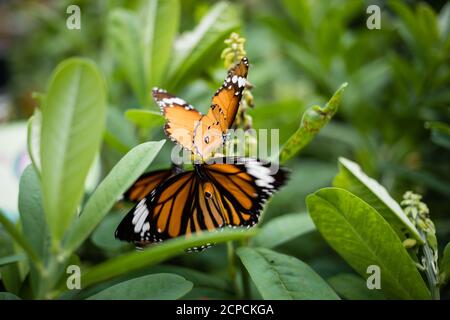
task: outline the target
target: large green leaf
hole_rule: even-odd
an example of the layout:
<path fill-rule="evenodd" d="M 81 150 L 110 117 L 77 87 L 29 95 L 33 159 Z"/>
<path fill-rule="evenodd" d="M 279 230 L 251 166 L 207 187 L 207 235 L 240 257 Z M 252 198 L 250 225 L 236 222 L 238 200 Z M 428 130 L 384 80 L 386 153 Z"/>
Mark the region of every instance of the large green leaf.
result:
<path fill-rule="evenodd" d="M 368 289 L 366 282 L 360 277 L 354 274 L 348 273 L 341 273 L 343 274 L 338 274 L 326 280 L 333 288 L 342 298 L 350 300 L 378 300 L 385 299 L 380 289 Z"/>
<path fill-rule="evenodd" d="M 298 299 L 302 300 L 317 299 L 332 300 L 340 298 L 337 295 L 321 277 L 311 268 L 306 264 L 296 258 L 282 254 L 263 248 L 258 248 L 240 247 L 237 252 L 242 262 L 249 273 L 259 292 L 264 299 L 272 299 L 277 300 L 282 299 L 289 300 Z"/>
<path fill-rule="evenodd" d="M 306 198 L 308 210 L 316 226 L 330 246 L 342 256 L 362 277 L 368 277 L 367 268 L 372 265 L 379 266 L 381 273 L 381 287 L 386 297 L 397 299 L 430 299 L 430 294 L 414 263 L 399 238 L 391 227 L 375 209 L 359 198 L 346 190 L 337 188 L 323 188 Z"/>
<path fill-rule="evenodd" d="M 219 243 L 228 241 L 244 239 L 253 236 L 256 230 L 226 230 L 221 232 L 205 233 L 188 238 L 190 239 L 181 238 L 170 240 L 162 244 L 155 245 L 142 251 L 135 251 L 104 262 L 88 270 L 82 274 L 82 284 L 86 287 L 96 283 L 110 279 L 117 276 L 149 266 L 154 265 L 170 258 L 184 253 L 186 249 L 210 243 Z"/>
<path fill-rule="evenodd" d="M 84 191 L 84 183 L 90 168 L 98 151 L 103 133 L 106 108 L 106 93 L 105 84 L 95 64 L 85 59 L 73 58 L 64 61 L 57 67 L 52 76 L 42 108 L 41 153 L 43 204 L 54 243 L 60 240 L 75 215 Z"/>
<path fill-rule="evenodd" d="M 177 275 L 165 273 L 161 273 L 159 274 L 153 274 L 125 281 L 110 287 L 88 298 L 90 300 L 170 300 L 179 299 L 191 290 L 193 286 L 192 282 L 186 280 L 182 277 Z"/>
<path fill-rule="evenodd" d="M 63 244 L 63 255 L 68 256 L 88 237 L 120 197 L 145 170 L 150 164 L 156 156 L 166 140 L 162 140 L 158 142 L 150 142 L 144 143 L 135 147 L 122 158 L 100 184 L 95 191 L 86 204 L 79 218 L 72 225 Z"/>
<path fill-rule="evenodd" d="M 420 236 L 417 230 L 405 214 L 398 203 L 390 196 L 386 189 L 375 180 L 367 176 L 361 169 L 359 165 L 347 159 L 341 157 L 339 160 L 339 167 L 340 171 L 333 181 L 333 186 L 345 189 L 359 197 L 370 205 L 388 221 L 400 237 L 404 237 L 405 230 L 422 244 L 423 240 Z"/>
<path fill-rule="evenodd" d="M 286 214 L 273 219 L 263 226 L 258 234 L 254 239 L 255 245 L 268 248 L 273 248 L 311 231 L 315 229 L 315 227 L 310 217 L 307 213 L 296 213 L 292 214 Z"/>
<path fill-rule="evenodd" d="M 165 82 L 165 86 L 171 90 L 175 89 L 188 78 L 191 78 L 203 71 L 209 62 L 214 61 L 215 57 L 219 57 L 220 53 L 224 48 L 223 41 L 234 31 L 239 27 L 240 21 L 238 17 L 237 11 L 233 4 L 223 2 L 219 2 L 210 9 L 202 19 L 195 29 L 180 36 L 175 43 L 175 50 L 170 70 L 169 76 Z"/>
<path fill-rule="evenodd" d="M 156 85 L 161 85 L 162 78 L 163 74 L 166 70 L 169 61 L 170 61 L 173 44 L 178 28 L 180 17 L 180 4 L 179 0 L 150 0 L 146 9 L 142 12 L 144 16 L 141 42 L 143 53 L 143 63 L 146 71 L 148 84 L 147 87 L 151 88 Z"/>

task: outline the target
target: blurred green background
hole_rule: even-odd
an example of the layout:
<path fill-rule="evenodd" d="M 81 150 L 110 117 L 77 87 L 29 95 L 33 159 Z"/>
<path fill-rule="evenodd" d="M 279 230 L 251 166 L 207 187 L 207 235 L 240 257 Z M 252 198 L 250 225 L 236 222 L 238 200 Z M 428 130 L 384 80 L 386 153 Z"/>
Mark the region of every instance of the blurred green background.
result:
<path fill-rule="evenodd" d="M 281 144 L 298 128 L 303 110 L 314 104 L 323 105 L 343 81 L 349 83 L 338 113 L 301 155 L 286 164 L 292 171 L 292 180 L 271 202 L 265 216 L 265 222 L 278 215 L 305 211 L 305 196 L 319 188 L 330 185 L 337 170 L 337 158 L 343 156 L 357 161 L 365 172 L 385 186 L 397 201 L 407 189 L 423 194 L 436 226 L 439 243 L 443 245 L 450 240 L 450 140 L 448 127 L 450 110 L 450 5 L 445 1 L 322 1 L 293 0 L 265 1 L 252 0 L 223 2 L 183 0 L 180 13 L 173 12 L 175 28 L 179 17 L 178 35 L 196 28 L 205 16 L 219 6 L 220 11 L 213 24 L 218 31 L 209 43 L 208 53 L 185 73 L 170 74 L 171 65 L 177 63 L 173 56 L 154 56 L 168 65 L 167 72 L 162 71 L 158 79 L 142 82 L 130 75 L 130 66 L 123 63 L 117 30 L 120 26 L 111 13 L 120 7 L 135 15 L 137 29 L 128 35 L 139 37 L 139 28 L 146 15 L 146 1 L 72 1 L 2 1 L 0 5 L 0 127 L 29 118 L 39 103 L 32 96 L 33 92 L 43 92 L 52 69 L 63 59 L 73 56 L 88 57 L 96 61 L 104 73 L 109 89 L 109 104 L 106 133 L 100 157 L 102 172 L 106 172 L 133 146 L 142 141 L 164 138 L 161 126 L 150 130 L 139 128 L 125 118 L 124 113 L 127 109 L 144 108 L 157 111 L 157 106 L 147 99 L 145 93 L 155 84 L 169 89 L 203 111 L 208 108 L 211 95 L 221 83 L 226 72 L 219 54 L 225 47 L 223 41 L 234 30 L 247 39 L 245 46 L 251 65 L 249 79 L 254 86 L 255 108 L 249 111 L 255 128 L 279 128 Z M 283 245 L 279 250 L 300 258 L 326 278 L 350 269 L 325 243 L 316 231 Z M 85 263 L 98 262 L 130 248 L 112 239 L 112 232 L 122 215 L 110 214 L 79 254 Z M 225 262 L 224 246 L 217 246 L 200 255 L 179 257 L 169 263 L 213 272 L 221 269 Z M 366 26 L 366 7 L 374 3 L 381 7 L 381 30 L 369 30 Z M 71 3 L 81 7 L 81 30 L 66 29 L 66 9 Z M 167 167 L 171 146 L 168 142 L 152 168 Z M 180 36 L 175 43 L 174 53 L 183 49 Z M 0 147 L 0 156 L 4 155 L 6 148 Z M 116 211 L 127 211 L 119 206 Z M 168 45 L 163 41 L 157 45 Z"/>

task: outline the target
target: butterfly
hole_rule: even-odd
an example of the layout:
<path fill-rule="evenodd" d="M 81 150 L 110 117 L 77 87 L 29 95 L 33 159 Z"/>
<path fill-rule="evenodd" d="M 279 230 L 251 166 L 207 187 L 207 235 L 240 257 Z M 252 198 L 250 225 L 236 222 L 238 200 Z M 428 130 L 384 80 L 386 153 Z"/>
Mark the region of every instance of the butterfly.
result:
<path fill-rule="evenodd" d="M 162 113 L 165 117 L 167 121 L 164 128 L 165 133 L 170 139 L 179 144 L 185 149 L 190 151 L 196 156 L 203 160 L 207 159 L 212 155 L 214 151 L 220 147 L 226 142 L 227 130 L 230 129 L 236 117 L 243 91 L 247 84 L 247 77 L 249 65 L 248 59 L 244 57 L 237 65 L 230 69 L 221 87 L 217 90 L 212 99 L 211 105 L 207 114 L 203 114 L 194 108 L 184 100 L 169 93 L 162 89 L 154 88 L 152 94 L 154 99 L 160 107 Z"/>
<path fill-rule="evenodd" d="M 177 167 L 167 170 L 160 170 L 144 174 L 127 191 L 124 196 L 135 204 L 116 229 L 115 237 L 121 240 L 133 242 L 139 247 L 181 236 L 189 237 L 193 234 L 220 229 L 226 226 L 235 227 L 239 226 L 250 227 L 258 222 L 260 213 L 266 200 L 287 181 L 287 170 L 273 166 L 268 162 L 244 157 L 211 157 L 214 151 L 225 142 L 227 131 L 233 124 L 247 80 L 248 60 L 244 57 L 236 66 L 230 69 L 224 82 L 213 97 L 211 107 L 206 115 L 201 114 L 185 101 L 161 89 L 153 89 L 153 96 L 167 121 L 164 130 L 167 136 L 187 150 L 201 158 L 202 162 L 195 162 L 192 171 L 183 171 Z M 203 246 L 192 250 L 201 250 L 208 246 Z"/>
<path fill-rule="evenodd" d="M 147 182 L 148 186 L 152 187 L 155 182 L 162 180 L 162 174 L 171 175 L 143 198 L 133 197 L 138 201 L 119 225 L 115 233 L 116 238 L 134 243 L 138 246 L 143 246 L 149 243 L 155 243 L 183 235 L 188 238 L 195 233 L 201 233 L 206 230 L 211 231 L 228 226 L 235 227 L 239 226 L 250 227 L 257 223 L 263 206 L 267 199 L 284 184 L 287 178 L 287 171 L 282 168 L 271 167 L 271 163 L 249 158 L 233 157 L 227 157 L 209 159 L 207 163 L 194 164 L 194 170 L 183 172 L 173 175 L 170 170 L 153 172 L 138 180 L 136 184 L 137 188 L 129 192 L 130 196 L 136 190 L 144 190 L 142 186 L 145 179 L 155 177 L 155 179 Z M 135 194 L 143 194 L 139 191 Z M 200 250 L 204 248 L 192 248 Z"/>

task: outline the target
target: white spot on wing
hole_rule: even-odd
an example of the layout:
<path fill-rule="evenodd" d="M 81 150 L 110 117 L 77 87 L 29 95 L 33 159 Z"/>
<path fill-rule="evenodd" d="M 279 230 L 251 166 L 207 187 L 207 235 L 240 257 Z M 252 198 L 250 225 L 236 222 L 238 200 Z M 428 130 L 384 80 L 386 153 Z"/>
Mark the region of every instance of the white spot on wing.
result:
<path fill-rule="evenodd" d="M 162 101 L 165 104 L 170 104 L 183 105 L 187 105 L 186 101 L 180 98 L 176 97 L 171 97 L 173 98 L 163 98 Z"/>
<path fill-rule="evenodd" d="M 137 233 L 141 232 L 142 229 L 145 221 L 149 213 L 148 209 L 145 202 L 146 200 L 144 197 L 138 204 L 134 212 L 134 216 L 132 222 L 134 226 L 134 232 Z"/>
<path fill-rule="evenodd" d="M 273 176 L 272 177 L 271 172 L 269 168 L 265 167 L 260 163 L 256 161 L 250 161 L 246 163 L 247 172 L 251 175 L 256 178 L 255 182 L 257 186 L 270 189 L 274 188 L 272 184 L 275 180 Z"/>
<path fill-rule="evenodd" d="M 239 89 L 240 88 L 244 87 L 246 83 L 246 79 L 242 77 L 240 77 L 237 79 L 238 85 Z"/>

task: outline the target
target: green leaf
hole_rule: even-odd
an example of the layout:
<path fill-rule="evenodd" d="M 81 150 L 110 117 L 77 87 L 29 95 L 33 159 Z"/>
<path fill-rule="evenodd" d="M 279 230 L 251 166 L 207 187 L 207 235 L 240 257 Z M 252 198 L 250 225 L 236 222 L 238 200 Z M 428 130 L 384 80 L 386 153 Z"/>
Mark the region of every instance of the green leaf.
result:
<path fill-rule="evenodd" d="M 125 215 L 114 212 L 105 217 L 98 226 L 92 234 L 91 239 L 94 244 L 99 248 L 108 251 L 115 251 L 125 247 L 127 245 L 123 242 L 117 241 L 114 236 L 114 232 L 117 227 Z"/>
<path fill-rule="evenodd" d="M 327 281 L 340 296 L 345 299 L 350 300 L 378 300 L 385 299 L 380 289 L 368 289 L 367 284 L 362 278 L 356 275 L 349 273 L 343 273 L 334 276 L 328 279 Z"/>
<path fill-rule="evenodd" d="M 7 292 L 0 292 L 0 300 L 22 300 L 19 297 L 11 293 Z"/>
<path fill-rule="evenodd" d="M 311 268 L 306 264 L 296 258 L 282 254 L 263 248 L 256 248 L 242 247 L 238 249 L 237 253 L 245 267 L 249 273 L 259 292 L 264 299 L 269 299 L 278 300 L 282 299 L 287 300 L 305 300 L 314 299 L 331 300 L 340 299 L 337 295 L 319 275 Z"/>
<path fill-rule="evenodd" d="M 427 122 L 425 123 L 425 127 L 431 130 L 431 140 L 436 144 L 448 149 L 450 149 L 450 127 L 448 124 L 441 122 L 436 121 L 432 122 Z M 450 9 L 450 4 L 449 7 Z"/>
<path fill-rule="evenodd" d="M 104 139 L 107 144 L 119 152 L 124 154 L 130 150 L 134 146 L 138 143 L 135 135 L 134 128 L 129 122 L 125 121 L 123 114 L 116 108 L 110 106 L 107 111 L 106 129 L 104 133 Z"/>
<path fill-rule="evenodd" d="M 279 155 L 280 162 L 283 163 L 290 159 L 304 148 L 315 137 L 322 127 L 323 127 L 327 124 L 337 111 L 339 106 L 342 94 L 348 83 L 344 83 L 333 95 L 324 107 L 316 106 L 318 105 L 309 108 L 304 112 L 299 129 L 295 132 L 283 146 Z"/>
<path fill-rule="evenodd" d="M 22 224 L 24 238 L 29 242 L 31 246 L 42 261 L 44 261 L 49 249 L 50 244 L 49 233 L 42 202 L 42 194 L 39 177 L 34 166 L 30 165 L 24 170 L 20 179 L 19 190 L 19 211 Z"/>
<path fill-rule="evenodd" d="M 19 293 L 22 281 L 19 268 L 19 262 L 17 261 L 4 265 L 0 265 L 0 273 L 2 286 L 8 291 L 17 294 Z M 14 256 L 18 254 L 17 248 L 14 246 L 13 239 L 7 232 L 11 233 L 7 228 L 14 227 L 8 220 L 9 225 L 7 226 L 4 225 L 7 231 L 6 233 L 4 229 L 0 227 L 0 256 L 9 261 L 9 257 Z M 0 211 L 0 213 L 0 219 L 4 217 Z M 1 220 L 0 223 L 4 224 Z"/>
<path fill-rule="evenodd" d="M 244 239 L 255 235 L 255 230 L 226 230 L 221 232 L 205 233 L 188 238 L 190 239 L 180 238 L 166 241 L 165 243 L 152 246 L 142 251 L 136 251 L 111 259 L 92 268 L 83 273 L 81 281 L 85 287 L 126 273 L 159 263 L 165 260 L 184 253 L 186 249 L 210 243 L 219 243 L 228 241 Z"/>
<path fill-rule="evenodd" d="M 182 277 L 177 275 L 160 273 L 161 274 L 153 274 L 125 281 L 110 287 L 88 298 L 88 300 L 170 300 L 179 299 L 191 290 L 193 286 L 191 282 L 186 280 Z"/>
<path fill-rule="evenodd" d="M 343 189 L 335 188 L 324 188 L 308 196 L 306 200 L 309 213 L 321 234 L 334 250 L 344 258 L 350 266 L 354 269 L 363 277 L 368 277 L 367 268 L 372 265 L 379 266 L 381 274 L 381 288 L 387 298 L 400 299 L 430 299 L 430 294 L 414 263 L 399 238 L 390 226 L 376 210 L 358 197 Z"/>
<path fill-rule="evenodd" d="M 145 170 L 153 160 L 163 145 L 166 140 L 162 140 L 158 142 L 149 142 L 138 145 L 125 155 L 115 166 L 97 188 L 86 204 L 80 216 L 72 225 L 64 241 L 63 246 L 64 255 L 69 256 L 73 251 L 77 249 L 96 227 L 120 197 Z"/>
<path fill-rule="evenodd" d="M 439 264 L 440 274 L 440 284 L 443 285 L 447 283 L 450 278 L 450 243 L 447 243 L 447 244 L 444 250 L 443 255 L 441 259 Z"/>
<path fill-rule="evenodd" d="M 286 214 L 275 218 L 264 224 L 257 236 L 254 239 L 255 245 L 260 247 L 273 248 L 291 240 L 304 234 L 314 230 L 315 226 L 311 219 L 307 213 L 295 213 L 293 214 Z"/>
<path fill-rule="evenodd" d="M 231 300 L 235 299 L 235 297 L 232 293 L 215 289 L 211 288 L 201 287 L 194 286 L 194 287 L 187 295 L 183 297 L 183 300 Z"/>
<path fill-rule="evenodd" d="M 106 108 L 106 92 L 103 79 L 94 63 L 84 59 L 74 58 L 63 61 L 55 70 L 49 84 L 42 108 L 41 154 L 43 203 L 53 242 L 57 247 L 57 242 L 61 240 L 65 231 L 75 215 L 80 201 L 83 195 L 85 179 L 98 151 L 103 133 Z"/>
<path fill-rule="evenodd" d="M 41 186 L 36 167 L 30 164 L 24 171 L 20 179 L 19 190 L 19 211 L 22 224 L 22 229 L 24 237 L 36 253 L 40 260 L 44 263 L 47 259 L 50 249 L 50 235 L 43 207 Z M 36 296 L 39 294 L 41 281 L 41 273 L 39 269 L 42 266 L 37 266 L 33 263 L 30 267 L 30 271 L 31 287 Z"/>
<path fill-rule="evenodd" d="M 143 51 L 144 67 L 146 71 L 148 83 L 147 87 L 151 88 L 156 85 L 160 85 L 165 71 L 170 60 L 174 40 L 178 29 L 180 17 L 180 2 L 177 0 L 150 0 L 147 7 L 143 12 L 144 16 L 143 30 L 141 42 Z"/>
<path fill-rule="evenodd" d="M 386 189 L 375 180 L 367 176 L 361 169 L 359 165 L 345 158 L 340 157 L 339 160 L 339 167 L 340 171 L 333 181 L 333 186 L 344 189 L 349 191 L 363 200 L 371 206 L 389 222 L 391 226 L 403 241 L 405 232 L 406 231 L 420 243 L 425 243 L 418 231 L 402 210 L 400 206 L 389 194 Z"/>
<path fill-rule="evenodd" d="M 41 168 L 40 151 L 40 140 L 42 121 L 42 115 L 40 109 L 36 108 L 33 115 L 29 120 L 27 126 L 27 143 L 28 153 L 31 159 L 33 164 L 40 175 Z"/>
<path fill-rule="evenodd" d="M 164 117 L 158 112 L 148 110 L 136 109 L 130 109 L 125 112 L 126 119 L 141 128 L 147 128 L 158 127 L 163 125 L 165 121 Z"/>
<path fill-rule="evenodd" d="M 113 52 L 118 63 L 119 68 L 130 86 L 141 105 L 146 105 L 149 98 L 148 88 L 146 78 L 146 71 L 143 64 L 142 48 L 141 47 L 141 28 L 138 17 L 133 12 L 118 8 L 111 11 L 109 15 L 108 32 L 110 40 L 113 46 Z"/>
<path fill-rule="evenodd" d="M 0 209 L 0 224 L 3 225 L 3 226 L 5 230 L 9 235 L 27 254 L 31 260 L 37 264 L 39 264 L 40 260 L 38 256 L 31 245 L 30 244 L 17 229 L 16 227 L 6 216 Z"/>
<path fill-rule="evenodd" d="M 0 257 L 0 267 L 4 266 L 21 261 L 25 260 L 26 258 L 27 257 L 23 254 L 13 254 L 15 255 L 3 256 L 5 257 Z"/>
<path fill-rule="evenodd" d="M 196 288 L 212 289 L 226 293 L 230 294 L 232 291 L 229 284 L 226 280 L 215 275 L 212 275 L 204 272 L 182 267 L 170 265 L 166 265 L 157 265 L 145 270 L 145 272 L 152 273 L 160 273 L 167 272 L 179 275 L 183 277 L 187 280 L 192 282 Z"/>
<path fill-rule="evenodd" d="M 111 12 L 109 16 L 109 33 L 119 67 L 133 91 L 142 107 L 150 105 L 150 89 L 155 85 L 161 85 L 161 81 L 169 63 L 174 40 L 178 29 L 180 17 L 180 4 L 179 0 L 150 0 L 142 11 L 140 15 L 130 11 L 122 9 L 116 9 Z"/>
<path fill-rule="evenodd" d="M 240 23 L 236 9 L 233 4 L 223 2 L 219 2 L 212 7 L 202 19 L 194 30 L 181 35 L 175 43 L 175 51 L 171 65 L 169 76 L 165 82 L 165 87 L 173 90 L 177 88 L 181 83 L 185 83 L 187 78 L 191 78 L 206 70 L 205 69 L 208 64 L 213 61 L 214 57 L 219 57 L 220 53 L 224 48 L 223 41 L 228 37 L 230 33 L 238 28 Z"/>

